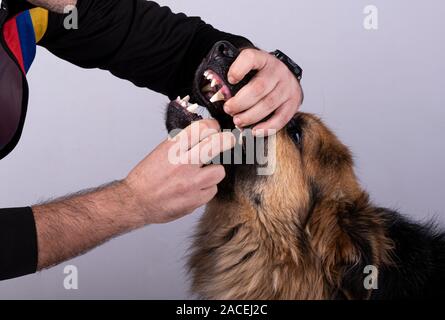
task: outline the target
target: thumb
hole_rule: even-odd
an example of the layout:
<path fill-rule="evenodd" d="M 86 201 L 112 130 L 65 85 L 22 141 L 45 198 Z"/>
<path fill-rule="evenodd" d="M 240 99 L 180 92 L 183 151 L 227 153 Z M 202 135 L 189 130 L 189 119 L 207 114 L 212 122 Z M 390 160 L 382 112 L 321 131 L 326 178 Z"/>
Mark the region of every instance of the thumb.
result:
<path fill-rule="evenodd" d="M 229 83 L 233 85 L 238 83 L 252 70 L 260 70 L 264 68 L 267 62 L 268 54 L 259 50 L 255 49 L 244 49 L 240 54 L 235 61 L 231 66 L 228 73 L 228 79 Z"/>

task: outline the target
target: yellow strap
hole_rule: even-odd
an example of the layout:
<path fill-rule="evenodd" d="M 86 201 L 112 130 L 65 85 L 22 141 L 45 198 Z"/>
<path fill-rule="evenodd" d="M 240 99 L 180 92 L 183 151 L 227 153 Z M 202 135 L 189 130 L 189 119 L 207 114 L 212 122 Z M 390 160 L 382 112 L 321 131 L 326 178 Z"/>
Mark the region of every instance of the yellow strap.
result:
<path fill-rule="evenodd" d="M 48 11 L 45 9 L 37 7 L 29 10 L 31 17 L 35 35 L 36 43 L 38 43 L 43 37 L 46 32 L 48 24 Z"/>

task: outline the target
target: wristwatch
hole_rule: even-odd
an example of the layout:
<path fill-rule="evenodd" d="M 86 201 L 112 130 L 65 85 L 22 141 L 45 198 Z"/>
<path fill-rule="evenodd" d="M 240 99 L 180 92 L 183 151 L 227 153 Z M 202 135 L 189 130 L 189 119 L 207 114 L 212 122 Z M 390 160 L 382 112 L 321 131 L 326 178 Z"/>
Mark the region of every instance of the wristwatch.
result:
<path fill-rule="evenodd" d="M 303 72 L 302 68 L 289 57 L 281 51 L 280 50 L 276 50 L 276 51 L 270 53 L 273 55 L 285 64 L 289 69 L 296 77 L 298 81 L 300 81 L 302 77 Z"/>

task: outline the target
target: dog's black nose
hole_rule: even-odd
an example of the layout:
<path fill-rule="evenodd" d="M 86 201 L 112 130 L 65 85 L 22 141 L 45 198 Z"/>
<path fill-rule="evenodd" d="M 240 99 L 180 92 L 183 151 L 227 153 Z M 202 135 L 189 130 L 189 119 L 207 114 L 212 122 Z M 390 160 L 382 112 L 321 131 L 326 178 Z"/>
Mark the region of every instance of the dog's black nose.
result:
<path fill-rule="evenodd" d="M 211 56 L 214 60 L 227 59 L 231 61 L 232 61 L 236 58 L 239 53 L 239 50 L 234 46 L 230 43 L 226 41 L 220 41 L 214 48 L 212 53 Z"/>
<path fill-rule="evenodd" d="M 218 46 L 218 48 L 219 54 L 225 57 L 233 59 L 234 58 L 235 58 L 236 53 L 232 45 L 228 43 L 224 42 Z"/>

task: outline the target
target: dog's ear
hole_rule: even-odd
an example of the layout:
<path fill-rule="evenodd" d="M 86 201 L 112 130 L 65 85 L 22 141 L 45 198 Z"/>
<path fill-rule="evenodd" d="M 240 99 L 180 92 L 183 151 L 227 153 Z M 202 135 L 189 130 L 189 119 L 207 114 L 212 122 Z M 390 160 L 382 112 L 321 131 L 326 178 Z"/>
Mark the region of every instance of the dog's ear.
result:
<path fill-rule="evenodd" d="M 312 246 L 322 261 L 327 280 L 336 288 L 335 292 L 341 297 L 349 299 L 368 299 L 371 292 L 365 288 L 364 281 L 366 276 L 365 267 L 370 266 L 378 267 L 383 263 L 387 263 L 392 242 L 386 237 L 384 221 L 378 213 L 369 203 L 368 195 L 363 192 L 356 199 L 350 200 L 346 199 L 326 200 L 322 196 L 314 206 L 311 216 L 307 223 L 307 227 L 310 237 Z"/>
<path fill-rule="evenodd" d="M 332 282 L 337 282 L 337 268 L 344 265 L 353 265 L 360 262 L 360 251 L 355 240 L 351 236 L 349 232 L 344 227 L 342 221 L 345 216 L 349 214 L 347 211 L 348 203 L 334 200 L 323 200 L 314 206 L 313 211 L 306 227 L 310 236 L 311 244 L 317 254 L 321 259 L 328 276 Z"/>

